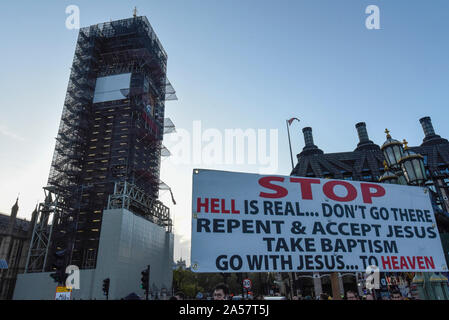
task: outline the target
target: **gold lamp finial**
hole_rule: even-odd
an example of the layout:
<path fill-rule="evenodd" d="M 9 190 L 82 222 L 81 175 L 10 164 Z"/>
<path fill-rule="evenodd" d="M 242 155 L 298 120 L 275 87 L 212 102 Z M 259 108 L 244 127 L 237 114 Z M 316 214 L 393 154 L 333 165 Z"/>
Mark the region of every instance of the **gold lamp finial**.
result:
<path fill-rule="evenodd" d="M 408 143 L 405 138 L 404 140 L 403 138 L 404 149 L 407 150 L 408 150 Z"/>
<path fill-rule="evenodd" d="M 391 135 L 389 133 L 391 132 L 387 129 L 385 129 L 385 133 L 387 134 L 387 138 L 391 138 Z"/>
<path fill-rule="evenodd" d="M 134 7 L 133 12 L 133 17 L 136 18 L 137 16 L 137 7 Z"/>

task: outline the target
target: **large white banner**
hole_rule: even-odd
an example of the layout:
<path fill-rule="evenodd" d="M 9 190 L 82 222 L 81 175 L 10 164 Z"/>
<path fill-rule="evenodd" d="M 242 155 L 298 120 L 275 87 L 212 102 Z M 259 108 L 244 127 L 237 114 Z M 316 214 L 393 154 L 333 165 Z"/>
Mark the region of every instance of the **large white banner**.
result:
<path fill-rule="evenodd" d="M 376 266 L 380 271 L 403 272 L 415 272 L 446 271 L 447 268 L 435 219 L 428 192 L 426 188 L 363 182 L 282 176 L 271 176 L 197 169 L 193 175 L 191 262 L 193 271 L 199 272 L 304 272 L 343 271 L 364 272 L 368 266 Z"/>

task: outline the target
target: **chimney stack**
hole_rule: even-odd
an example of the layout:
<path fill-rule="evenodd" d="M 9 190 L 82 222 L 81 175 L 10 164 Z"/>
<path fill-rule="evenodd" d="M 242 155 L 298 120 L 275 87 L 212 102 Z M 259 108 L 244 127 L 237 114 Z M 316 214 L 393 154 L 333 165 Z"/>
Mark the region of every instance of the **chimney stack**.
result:
<path fill-rule="evenodd" d="M 301 131 L 303 131 L 305 144 L 305 147 L 316 147 L 314 144 L 312 132 L 312 128 L 310 127 L 306 127 Z"/>
<path fill-rule="evenodd" d="M 421 145 L 422 146 L 440 144 L 447 144 L 448 142 L 449 141 L 445 139 L 435 133 L 431 120 L 431 118 L 427 116 L 428 117 L 424 117 L 419 120 L 422 126 L 425 136 Z"/>
<path fill-rule="evenodd" d="M 364 122 L 360 122 L 355 125 L 359 138 L 359 142 L 357 146 L 356 150 L 376 150 L 380 149 L 378 145 L 375 144 L 370 140 L 369 139 L 366 127 L 366 123 Z"/>
<path fill-rule="evenodd" d="M 306 127 L 302 129 L 304 137 L 305 147 L 304 145 L 303 151 L 297 156 L 304 156 L 316 154 L 323 154 L 323 151 L 317 147 L 314 143 L 312 132 L 312 128 L 310 127 Z"/>
<path fill-rule="evenodd" d="M 430 117 L 424 117 L 419 120 L 421 124 L 426 138 L 428 137 L 435 136 L 435 132 Z"/>
<path fill-rule="evenodd" d="M 364 122 L 360 122 L 355 125 L 355 126 L 357 130 L 359 138 L 359 142 L 361 143 L 365 143 L 369 142 L 369 139 L 366 127 L 366 123 Z"/>

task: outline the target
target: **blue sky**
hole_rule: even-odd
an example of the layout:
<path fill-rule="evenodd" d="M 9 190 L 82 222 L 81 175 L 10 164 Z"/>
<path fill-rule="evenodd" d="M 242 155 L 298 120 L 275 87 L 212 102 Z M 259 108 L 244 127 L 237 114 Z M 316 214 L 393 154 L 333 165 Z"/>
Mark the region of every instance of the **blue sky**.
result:
<path fill-rule="evenodd" d="M 0 5 L 0 36 L 2 40 L 0 86 L 2 97 L 0 108 L 0 145 L 3 152 L 0 158 L 0 212 L 8 212 L 20 192 L 19 216 L 29 218 L 34 205 L 43 198 L 42 186 L 46 184 L 77 38 L 77 30 L 67 30 L 65 7 L 75 3 L 80 9 L 81 26 L 130 17 L 135 5 L 139 15 L 147 16 L 168 54 L 168 76 L 176 90 L 179 101 L 166 103 L 166 113 L 178 128 L 191 129 L 193 120 L 201 120 L 203 128 L 279 129 L 279 168 L 276 174 L 290 174 L 291 167 L 285 125 L 286 118 L 297 117 L 302 121 L 291 126 L 293 153 L 299 153 L 304 145 L 301 129 L 306 126 L 312 126 L 315 143 L 325 152 L 353 151 L 358 141 L 355 124 L 361 121 L 366 122 L 370 139 L 381 145 L 385 139 L 384 128 L 389 128 L 394 138 L 408 140 L 411 146 L 422 143 L 423 133 L 418 120 L 424 116 L 431 116 L 437 134 L 449 138 L 448 118 L 449 84 L 449 2 L 445 0 L 420 1 L 340 0 L 301 0 L 259 1 L 254 0 L 98 1 L 2 1 Z M 177 237 L 176 256 L 188 257 L 190 230 L 191 186 L 191 165 L 174 166 L 164 159 L 161 178 L 173 188 L 178 205 L 171 206 Z M 365 7 L 373 4 L 379 6 L 381 30 L 365 29 Z M 255 165 L 228 165 L 214 168 L 236 171 L 258 172 Z M 163 201 L 169 204 L 169 196 L 162 194 Z"/>

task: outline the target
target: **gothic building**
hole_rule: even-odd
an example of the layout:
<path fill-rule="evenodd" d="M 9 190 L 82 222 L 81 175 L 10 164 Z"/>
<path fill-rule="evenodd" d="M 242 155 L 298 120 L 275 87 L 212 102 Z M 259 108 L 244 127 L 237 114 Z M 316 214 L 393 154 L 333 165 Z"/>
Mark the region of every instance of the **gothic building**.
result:
<path fill-rule="evenodd" d="M 18 199 L 12 208 L 10 216 L 0 213 L 0 260 L 4 261 L 0 270 L 0 300 L 10 300 L 12 297 L 18 273 L 23 273 L 25 268 L 27 254 L 31 238 L 32 228 L 29 226 L 33 225 L 36 218 L 36 210 L 33 214 L 31 222 L 18 218 L 17 219 L 18 207 Z"/>
<path fill-rule="evenodd" d="M 309 177 L 376 182 L 385 174 L 385 167 L 383 163 L 385 159 L 380 146 L 369 139 L 365 122 L 359 122 L 356 127 L 360 141 L 354 151 L 334 153 L 325 153 L 314 144 L 311 127 L 303 128 L 305 144 L 302 152 L 297 155 L 298 162 L 291 175 Z M 437 220 L 440 232 L 449 232 L 449 141 L 436 134 L 433 127 L 430 117 L 425 117 L 420 120 L 424 133 L 422 145 L 409 147 L 410 151 L 423 156 L 427 177 L 426 185 L 432 192 Z M 389 137 L 383 146 L 393 141 L 399 142 Z"/>

